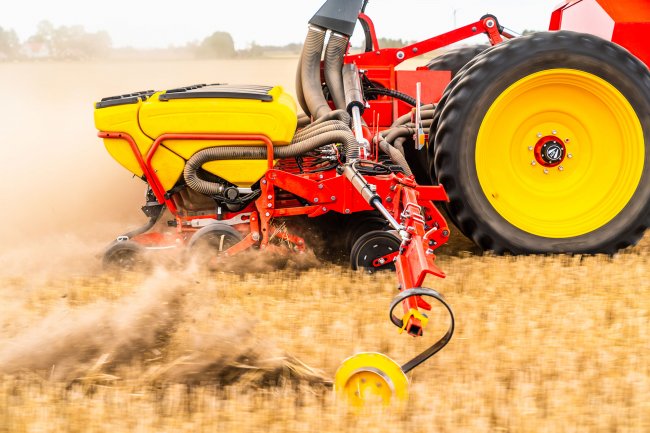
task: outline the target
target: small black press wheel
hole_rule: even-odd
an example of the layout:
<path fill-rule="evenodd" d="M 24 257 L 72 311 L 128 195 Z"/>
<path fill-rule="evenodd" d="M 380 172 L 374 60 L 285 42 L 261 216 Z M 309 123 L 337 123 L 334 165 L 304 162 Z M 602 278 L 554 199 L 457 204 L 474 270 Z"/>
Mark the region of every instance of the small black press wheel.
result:
<path fill-rule="evenodd" d="M 354 244 L 351 251 L 351 266 L 353 270 L 363 269 L 369 273 L 385 270 L 395 270 L 395 266 L 390 255 L 398 252 L 401 244 L 400 239 L 395 235 L 389 232 L 383 231 L 371 231 L 358 238 Z"/>
<path fill-rule="evenodd" d="M 145 255 L 145 248 L 139 244 L 129 240 L 123 241 L 116 241 L 109 246 L 104 253 L 102 261 L 104 269 L 111 271 L 140 271 L 148 269 L 150 264 Z"/>
<path fill-rule="evenodd" d="M 241 241 L 243 237 L 240 232 L 228 225 L 221 223 L 215 223 L 204 227 L 194 233 L 188 244 L 188 249 L 191 256 L 201 264 L 208 265 L 213 258 L 221 255 L 231 247 Z"/>

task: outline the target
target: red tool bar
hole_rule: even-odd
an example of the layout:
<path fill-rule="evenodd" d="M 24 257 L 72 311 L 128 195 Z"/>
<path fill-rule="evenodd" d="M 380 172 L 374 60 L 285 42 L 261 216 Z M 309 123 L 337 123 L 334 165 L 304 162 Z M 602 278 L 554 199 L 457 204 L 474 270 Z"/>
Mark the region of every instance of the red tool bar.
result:
<path fill-rule="evenodd" d="M 404 61 L 452 44 L 482 33 L 489 33 L 491 29 L 486 26 L 486 19 L 482 19 L 473 23 L 434 37 L 400 48 L 389 48 L 381 49 L 357 55 L 350 55 L 345 57 L 345 63 L 356 63 L 360 68 L 369 66 L 378 65 L 384 66 L 389 65 L 396 66 Z"/>

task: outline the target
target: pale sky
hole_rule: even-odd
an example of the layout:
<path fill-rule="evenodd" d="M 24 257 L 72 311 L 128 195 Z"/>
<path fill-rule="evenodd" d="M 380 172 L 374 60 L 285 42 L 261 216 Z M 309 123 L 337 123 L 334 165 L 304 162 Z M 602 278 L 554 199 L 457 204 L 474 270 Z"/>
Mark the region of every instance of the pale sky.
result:
<path fill-rule="evenodd" d="M 292 42 L 302 42 L 306 32 L 306 23 L 322 4 L 324 0 L 227 0 L 111 0 L 102 2 L 71 0 L 33 0 L 13 1 L 5 0 L 0 12 L 0 28 L 14 28 L 22 41 L 34 33 L 40 20 L 49 20 L 56 26 L 81 24 L 89 31 L 107 30 L 115 47 L 130 46 L 141 48 L 163 47 L 201 40 L 215 31 L 227 31 L 232 35 L 238 48 L 244 48 L 252 42 L 264 45 L 282 45 Z M 560 0 L 370 0 L 366 13 L 374 20 L 379 37 L 419 40 L 453 29 L 455 9 L 457 26 L 475 21 L 488 12 L 496 15 L 503 25 L 518 32 L 528 29 L 547 30 L 551 12 Z"/>

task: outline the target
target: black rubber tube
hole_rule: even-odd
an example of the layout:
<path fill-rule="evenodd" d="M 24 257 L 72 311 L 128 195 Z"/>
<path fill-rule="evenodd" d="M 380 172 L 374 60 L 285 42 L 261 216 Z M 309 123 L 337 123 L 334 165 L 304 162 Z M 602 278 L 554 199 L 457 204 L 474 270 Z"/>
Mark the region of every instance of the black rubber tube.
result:
<path fill-rule="evenodd" d="M 303 48 L 301 64 L 301 78 L 302 90 L 307 107 L 314 119 L 317 119 L 331 111 L 323 94 L 322 87 L 320 65 L 326 31 L 320 27 L 310 26 Z"/>
<path fill-rule="evenodd" d="M 345 95 L 343 86 L 342 69 L 344 56 L 348 46 L 349 38 L 343 35 L 331 31 L 329 40 L 325 51 L 324 72 L 325 80 L 336 109 L 345 109 Z"/>
<path fill-rule="evenodd" d="M 313 130 L 303 131 L 295 136 L 293 142 L 296 142 L 311 138 L 323 133 L 338 130 L 347 131 L 351 130 L 347 125 L 340 121 L 332 120 L 320 124 L 318 128 L 314 128 Z"/>
<path fill-rule="evenodd" d="M 142 226 L 135 229 L 131 231 L 121 235 L 117 238 L 126 238 L 127 240 L 146 232 L 152 228 L 158 221 L 163 213 L 164 213 L 165 207 L 163 204 L 158 212 L 150 217 L 148 222 Z"/>
<path fill-rule="evenodd" d="M 402 168 L 407 176 L 412 175 L 412 172 L 403 154 L 397 149 L 390 144 L 386 140 L 382 140 L 378 143 L 381 150 L 390 156 L 391 160 Z"/>
<path fill-rule="evenodd" d="M 307 117 L 310 117 L 310 113 L 305 99 L 303 91 L 301 74 L 302 72 L 302 52 L 299 58 L 296 75 L 295 86 L 296 96 L 299 104 L 302 109 Z"/>
<path fill-rule="evenodd" d="M 297 124 L 297 129 L 300 129 L 305 127 L 309 125 L 311 121 L 310 117 L 305 114 L 300 114 L 298 115 Z"/>

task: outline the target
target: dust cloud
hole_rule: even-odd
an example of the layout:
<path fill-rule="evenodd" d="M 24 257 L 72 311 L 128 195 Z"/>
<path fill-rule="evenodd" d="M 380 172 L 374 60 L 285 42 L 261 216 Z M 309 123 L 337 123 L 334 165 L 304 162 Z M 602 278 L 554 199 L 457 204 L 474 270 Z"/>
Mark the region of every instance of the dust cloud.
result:
<path fill-rule="evenodd" d="M 112 160 L 97 135 L 93 119 L 93 103 L 102 97 L 147 89 L 166 89 L 190 84 L 219 82 L 282 85 L 292 94 L 296 59 L 267 59 L 261 60 L 114 62 L 37 62 L 0 64 L 0 156 L 0 190 L 4 220 L 0 227 L 0 251 L 10 254 L 27 245 L 37 254 L 57 254 L 58 249 L 43 251 L 44 238 L 76 237 L 83 244 L 105 245 L 127 228 L 143 224 L 146 219 L 139 209 L 143 201 L 145 184 Z"/>
<path fill-rule="evenodd" d="M 214 306 L 205 303 L 207 292 L 216 290 L 209 282 L 197 287 L 199 275 L 189 271 L 172 274 L 160 269 L 146 277 L 132 275 L 135 290 L 115 300 L 99 300 L 73 308 L 67 303 L 56 305 L 41 318 L 12 327 L 7 324 L 25 312 L 27 302 L 20 308 L 4 316 L 0 334 L 0 374 L 35 373 L 46 379 L 67 382 L 90 380 L 94 381 L 137 380 L 147 383 L 168 382 L 229 384 L 242 379 L 259 385 L 276 384 L 281 380 L 292 380 L 322 383 L 326 381 L 323 375 L 281 351 L 266 339 L 255 334 L 254 327 L 247 325 L 230 326 L 213 319 Z M 122 284 L 108 278 L 107 283 Z"/>
<path fill-rule="evenodd" d="M 29 371 L 54 380 L 70 381 L 91 377 L 146 376 L 152 380 L 229 382 L 244 376 L 263 382 L 285 377 L 299 377 L 322 382 L 321 376 L 271 344 L 261 344 L 269 337 L 256 335 L 252 325 L 231 327 L 209 318 L 211 309 L 198 294 L 212 283 L 196 287 L 197 267 L 183 262 L 173 270 L 156 269 L 148 275 L 131 276 L 121 280 L 102 272 L 100 257 L 105 247 L 118 235 L 147 221 L 139 209 L 143 201 L 145 185 L 112 160 L 97 135 L 93 120 L 93 102 L 102 97 L 147 89 L 163 89 L 198 83 L 220 82 L 283 85 L 292 93 L 295 59 L 269 60 L 155 62 L 56 62 L 0 63 L 0 156 L 0 192 L 4 220 L 0 227 L 0 301 L 4 305 L 0 321 L 0 373 L 14 374 Z M 315 260 L 312 256 L 266 259 L 256 256 L 245 259 L 255 271 L 269 270 L 274 266 L 310 267 Z M 84 300 L 72 302 L 67 295 L 81 292 Z M 226 269 L 239 271 L 241 262 Z M 212 324 L 199 330 L 196 323 Z M 136 363 L 140 368 L 130 369 Z"/>

